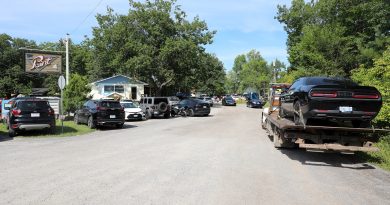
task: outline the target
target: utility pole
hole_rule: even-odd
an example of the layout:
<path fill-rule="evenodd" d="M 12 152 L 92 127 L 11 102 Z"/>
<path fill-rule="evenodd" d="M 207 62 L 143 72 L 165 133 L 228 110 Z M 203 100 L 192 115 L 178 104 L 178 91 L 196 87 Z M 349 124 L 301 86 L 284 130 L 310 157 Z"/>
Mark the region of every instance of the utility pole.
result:
<path fill-rule="evenodd" d="M 273 78 L 273 82 L 276 83 L 276 70 L 275 61 L 273 61 L 273 69 L 274 73 L 273 71 L 274 75 Z"/>
<path fill-rule="evenodd" d="M 67 32 L 66 37 L 66 45 L 65 43 L 66 47 L 66 85 L 70 84 L 69 83 L 69 35 Z"/>

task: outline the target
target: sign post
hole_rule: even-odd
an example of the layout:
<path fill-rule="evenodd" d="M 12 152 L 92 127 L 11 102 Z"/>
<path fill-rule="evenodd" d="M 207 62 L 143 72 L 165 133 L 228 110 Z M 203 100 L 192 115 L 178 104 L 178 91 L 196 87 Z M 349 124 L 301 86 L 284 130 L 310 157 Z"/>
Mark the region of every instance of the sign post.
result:
<path fill-rule="evenodd" d="M 62 127 L 62 133 L 61 131 L 62 135 L 64 130 L 63 125 L 63 119 L 64 121 L 63 116 L 63 90 L 65 86 L 66 82 L 64 77 L 62 74 L 60 77 L 59 75 L 58 81 L 58 85 L 61 91 L 61 98 L 60 102 L 61 100 L 60 111 L 60 116 Z"/>

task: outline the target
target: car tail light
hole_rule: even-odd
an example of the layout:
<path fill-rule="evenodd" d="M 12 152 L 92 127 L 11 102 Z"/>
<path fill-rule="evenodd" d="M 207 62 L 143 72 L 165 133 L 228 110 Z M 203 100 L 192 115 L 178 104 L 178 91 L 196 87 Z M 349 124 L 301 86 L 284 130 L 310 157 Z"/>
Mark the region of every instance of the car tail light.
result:
<path fill-rule="evenodd" d="M 49 108 L 48 111 L 48 115 L 50 116 L 54 115 L 54 110 L 51 108 Z"/>
<path fill-rule="evenodd" d="M 364 99 L 379 99 L 380 95 L 376 93 L 354 93 L 353 96 L 353 98 Z"/>
<path fill-rule="evenodd" d="M 17 124 L 12 124 L 12 128 L 15 129 L 19 127 L 19 125 Z"/>
<path fill-rule="evenodd" d="M 337 96 L 337 92 L 335 91 L 311 91 L 310 95 L 313 97 L 319 97 L 332 98 L 336 98 Z"/>
<path fill-rule="evenodd" d="M 19 117 L 21 113 L 21 110 L 19 109 L 15 109 L 17 110 L 12 110 L 12 115 L 16 116 L 14 117 Z"/>

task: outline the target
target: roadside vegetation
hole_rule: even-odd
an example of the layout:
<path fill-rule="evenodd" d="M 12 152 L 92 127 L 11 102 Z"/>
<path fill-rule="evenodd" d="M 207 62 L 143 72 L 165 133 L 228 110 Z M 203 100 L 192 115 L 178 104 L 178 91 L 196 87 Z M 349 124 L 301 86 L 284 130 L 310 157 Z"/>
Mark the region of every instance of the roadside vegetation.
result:
<path fill-rule="evenodd" d="M 56 124 L 56 133 L 54 134 L 50 134 L 46 133 L 43 131 L 32 131 L 23 133 L 23 132 L 18 135 L 17 137 L 59 137 L 76 136 L 85 134 L 90 133 L 95 131 L 95 129 L 91 129 L 85 125 L 77 125 L 72 121 L 64 121 L 64 129 L 62 134 L 62 130 L 61 121 L 57 121 Z M 8 135 L 8 131 L 3 123 L 1 123 L 0 126 L 0 136 L 3 137 L 7 137 Z"/>

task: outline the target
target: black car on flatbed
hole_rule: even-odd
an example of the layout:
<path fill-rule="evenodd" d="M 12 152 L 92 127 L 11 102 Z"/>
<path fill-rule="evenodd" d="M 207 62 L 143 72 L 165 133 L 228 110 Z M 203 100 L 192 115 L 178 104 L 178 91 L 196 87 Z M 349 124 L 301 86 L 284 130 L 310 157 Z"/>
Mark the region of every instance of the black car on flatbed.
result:
<path fill-rule="evenodd" d="M 354 127 L 369 127 L 371 122 L 380 111 L 382 104 L 382 96 L 376 88 L 368 86 L 360 86 L 350 80 L 342 78 L 326 77 L 304 77 L 296 80 L 286 92 L 280 96 L 280 109 L 279 113 L 281 117 L 292 117 L 296 125 L 305 125 L 309 119 L 321 119 L 330 121 L 334 121 L 338 123 L 349 123 Z"/>
<path fill-rule="evenodd" d="M 124 109 L 118 101 L 110 100 L 89 100 L 84 103 L 83 107 L 75 112 L 74 121 L 77 124 L 83 123 L 88 125 L 91 129 L 99 126 L 112 125 L 118 128 L 122 128 L 124 124 L 125 120 L 125 113 Z"/>
<path fill-rule="evenodd" d="M 9 108 L 7 124 L 9 136 L 12 137 L 16 136 L 18 132 L 32 130 L 46 130 L 54 134 L 56 130 L 54 110 L 50 106 L 48 101 L 36 98 L 18 98 L 13 100 L 11 105 L 11 102 L 7 108 L 8 110 Z"/>

